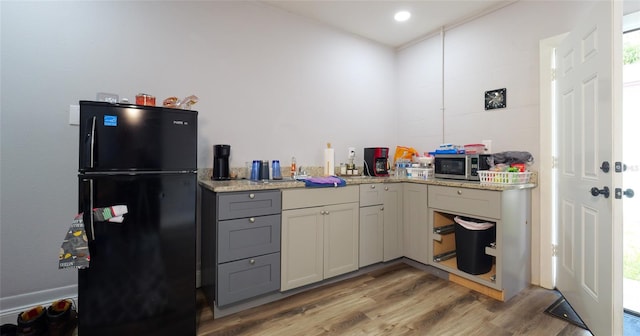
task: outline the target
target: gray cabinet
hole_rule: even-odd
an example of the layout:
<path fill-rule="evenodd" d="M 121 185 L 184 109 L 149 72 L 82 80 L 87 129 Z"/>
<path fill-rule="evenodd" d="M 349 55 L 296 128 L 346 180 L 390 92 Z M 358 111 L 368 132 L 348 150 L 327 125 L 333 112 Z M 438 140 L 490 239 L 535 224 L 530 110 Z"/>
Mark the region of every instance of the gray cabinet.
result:
<path fill-rule="evenodd" d="M 359 268 L 383 261 L 384 237 L 384 219 L 383 204 L 361 207 L 360 208 L 359 248 Z"/>
<path fill-rule="evenodd" d="M 428 200 L 427 185 L 420 184 L 406 183 L 404 187 L 403 207 L 404 211 L 404 220 L 403 231 L 404 235 L 403 246 L 404 256 L 424 264 L 430 264 L 429 258 L 428 243 L 430 235 L 429 231 L 428 208 L 427 198 Z"/>
<path fill-rule="evenodd" d="M 373 183 L 371 184 L 362 184 L 359 191 L 360 195 L 359 254 L 359 266 L 362 267 L 383 261 L 384 235 L 384 216 L 383 195 L 384 185 L 381 183 Z"/>
<path fill-rule="evenodd" d="M 392 260 L 403 256 L 403 234 L 403 211 L 402 207 L 403 193 L 403 183 L 374 183 L 360 185 L 360 245 L 359 266 L 362 267 L 379 262 Z"/>
<path fill-rule="evenodd" d="M 335 276 L 357 270 L 358 266 L 358 216 L 358 186 L 348 186 L 339 188 L 305 189 L 293 189 L 283 190 L 281 270 L 281 290 L 283 291 L 314 283 Z"/>
<path fill-rule="evenodd" d="M 383 261 L 389 261 L 403 256 L 403 227 L 404 229 L 403 201 L 404 183 L 389 183 L 384 185 L 383 200 L 383 229 Z"/>
<path fill-rule="evenodd" d="M 201 238 L 202 255 L 201 259 L 202 277 L 202 287 L 209 301 L 215 302 L 217 306 L 223 306 L 247 299 L 279 289 L 280 281 L 281 196 L 280 190 L 220 193 L 214 193 L 206 189 L 202 189 L 201 217 L 202 229 Z"/>
<path fill-rule="evenodd" d="M 432 265 L 450 273 L 450 280 L 467 285 L 499 300 L 507 300 L 529 285 L 531 273 L 530 254 L 531 217 L 529 189 L 518 189 L 498 191 L 439 186 L 429 186 L 429 228 L 431 235 L 429 242 L 429 249 Z M 455 216 L 461 216 L 483 221 L 495 223 L 495 243 L 485 247 L 481 252 L 494 257 L 494 263 L 490 271 L 484 274 L 472 275 L 458 269 L 457 258 L 437 258 L 449 251 L 456 252 L 455 233 L 438 233 L 442 228 L 454 223 Z"/>

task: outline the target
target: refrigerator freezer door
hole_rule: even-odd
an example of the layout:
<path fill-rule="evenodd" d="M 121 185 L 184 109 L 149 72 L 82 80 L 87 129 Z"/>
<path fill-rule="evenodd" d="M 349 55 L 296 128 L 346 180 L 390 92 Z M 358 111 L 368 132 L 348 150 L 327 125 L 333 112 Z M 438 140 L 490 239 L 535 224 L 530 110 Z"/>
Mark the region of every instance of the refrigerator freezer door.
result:
<path fill-rule="evenodd" d="M 197 112 L 184 110 L 134 105 L 115 104 L 99 102 L 80 101 L 80 132 L 79 172 L 134 171 L 194 171 L 197 166 Z"/>
<path fill-rule="evenodd" d="M 90 207 L 106 207 L 114 205 L 125 205 L 129 208 L 122 223 L 93 222 L 95 239 L 89 242 L 91 257 L 89 268 L 79 270 L 79 335 L 196 335 L 195 263 L 196 257 L 196 173 L 122 175 L 80 175 L 80 211 L 84 212 L 88 224 L 87 214 Z"/>

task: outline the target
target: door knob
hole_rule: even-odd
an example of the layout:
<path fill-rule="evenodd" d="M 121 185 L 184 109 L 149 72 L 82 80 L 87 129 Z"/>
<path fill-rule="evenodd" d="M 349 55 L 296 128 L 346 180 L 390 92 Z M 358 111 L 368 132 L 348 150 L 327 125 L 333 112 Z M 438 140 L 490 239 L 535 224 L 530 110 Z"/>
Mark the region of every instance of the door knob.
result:
<path fill-rule="evenodd" d="M 615 198 L 617 199 L 621 199 L 623 195 L 629 198 L 633 198 L 634 196 L 634 191 L 631 189 L 627 189 L 623 191 L 621 188 L 616 188 L 615 191 Z"/>
<path fill-rule="evenodd" d="M 600 168 L 604 173 L 608 173 L 610 169 L 610 165 L 608 161 L 603 161 Z"/>
<path fill-rule="evenodd" d="M 599 189 L 596 187 L 591 188 L 590 193 L 594 196 L 604 195 L 605 198 L 607 198 L 610 196 L 610 192 L 608 187 L 606 186 L 602 188 L 604 189 Z"/>
<path fill-rule="evenodd" d="M 634 194 L 634 191 L 631 189 L 625 189 L 627 190 L 623 191 L 623 195 L 627 196 L 629 198 L 633 198 Z"/>

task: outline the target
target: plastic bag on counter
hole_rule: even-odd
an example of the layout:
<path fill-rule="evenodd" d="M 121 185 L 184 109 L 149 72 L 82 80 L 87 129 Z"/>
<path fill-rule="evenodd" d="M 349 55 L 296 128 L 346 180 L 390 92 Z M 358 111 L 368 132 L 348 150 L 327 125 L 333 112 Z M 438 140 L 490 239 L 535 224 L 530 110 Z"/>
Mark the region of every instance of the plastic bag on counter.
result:
<path fill-rule="evenodd" d="M 493 167 L 502 164 L 508 166 L 515 164 L 523 164 L 530 165 L 534 163 L 534 159 L 531 153 L 524 151 L 506 151 L 492 154 L 488 161 L 489 165 Z"/>
<path fill-rule="evenodd" d="M 395 151 L 394 158 L 394 163 L 398 162 L 398 160 L 409 160 L 409 162 L 411 162 L 414 156 L 419 156 L 419 152 L 415 149 L 411 147 L 399 146 L 397 146 Z"/>

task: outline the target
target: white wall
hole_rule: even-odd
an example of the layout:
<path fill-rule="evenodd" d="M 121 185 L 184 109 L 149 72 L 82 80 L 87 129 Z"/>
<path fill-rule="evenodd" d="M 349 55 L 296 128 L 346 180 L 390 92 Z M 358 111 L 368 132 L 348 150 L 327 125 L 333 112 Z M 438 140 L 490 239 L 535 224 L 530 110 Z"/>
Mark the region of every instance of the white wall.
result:
<path fill-rule="evenodd" d="M 199 111 L 199 167 L 212 167 L 212 144 L 224 143 L 232 145 L 232 166 L 240 166 L 253 159 L 280 159 L 286 165 L 294 154 L 300 165 L 321 166 L 323 145 L 329 140 L 336 149 L 336 162 L 345 161 L 348 148 L 395 143 L 394 86 L 395 52 L 389 48 L 326 28 L 279 10 L 252 2 L 147 2 L 2 2 L 0 6 L 1 20 L 1 61 L 0 204 L 0 313 L 75 293 L 76 270 L 57 270 L 57 257 L 61 242 L 76 212 L 78 127 L 68 125 L 68 107 L 80 100 L 94 100 L 97 92 L 111 92 L 133 100 L 137 92 L 153 93 L 160 101 L 167 96 L 196 94 L 201 100 L 193 107 Z"/>
<path fill-rule="evenodd" d="M 459 144 L 478 143 L 484 139 L 493 140 L 493 151 L 521 150 L 532 152 L 535 158 L 538 154 L 538 112 L 539 86 L 538 49 L 540 40 L 568 31 L 586 5 L 583 1 L 521 1 L 452 29 L 444 31 L 444 102 L 440 92 L 442 52 L 440 35 L 434 36 L 398 52 L 398 86 L 405 92 L 399 96 L 398 114 L 400 119 L 405 121 L 421 119 L 419 127 L 403 127 L 404 122 L 400 122 L 399 143 L 413 144 L 421 149 L 433 149 L 442 142 Z M 507 108 L 484 111 L 484 91 L 507 87 Z M 444 104 L 444 135 L 442 131 L 442 116 L 440 108 Z"/>

